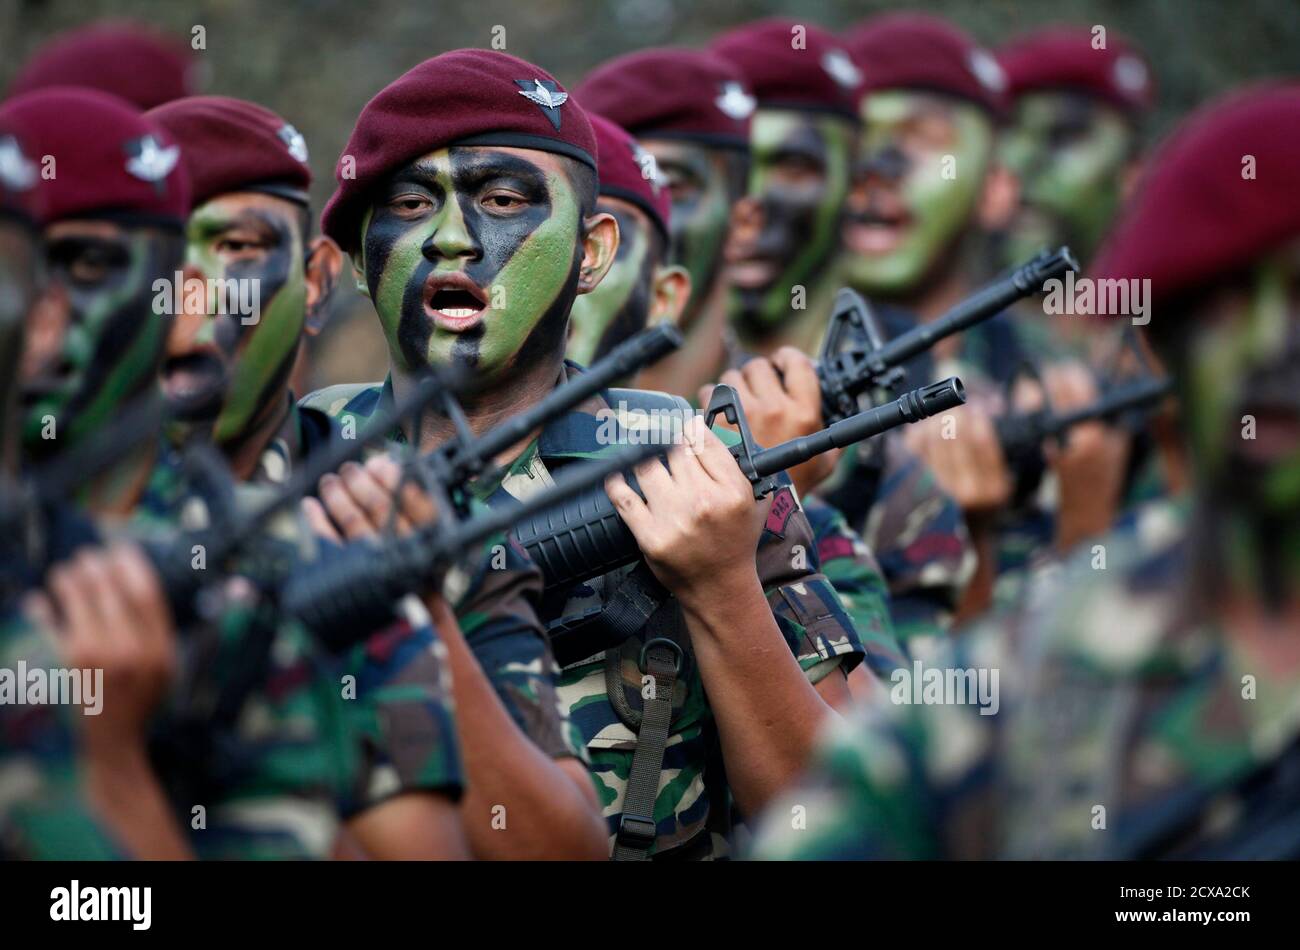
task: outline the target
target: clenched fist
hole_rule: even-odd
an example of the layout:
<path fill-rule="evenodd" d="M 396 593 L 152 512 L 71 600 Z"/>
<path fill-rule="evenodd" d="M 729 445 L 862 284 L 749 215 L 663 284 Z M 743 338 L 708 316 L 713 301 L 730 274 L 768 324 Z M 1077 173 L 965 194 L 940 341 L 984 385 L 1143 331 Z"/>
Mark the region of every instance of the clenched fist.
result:
<path fill-rule="evenodd" d="M 328 474 L 321 479 L 318 489 L 319 499 L 305 498 L 302 506 L 307 521 L 319 536 L 338 543 L 379 536 L 391 522 L 397 535 L 406 535 L 416 528 L 434 522 L 437 513 L 435 503 L 416 483 L 408 481 L 403 485 L 400 465 L 387 455 L 376 455 L 362 465 L 352 462 L 344 464 L 337 474 Z"/>
<path fill-rule="evenodd" d="M 798 349 L 787 346 L 779 349 L 770 360 L 760 357 L 753 358 L 739 370 L 729 370 L 721 376 L 720 382 L 734 387 L 740 397 L 752 434 L 759 445 L 769 447 L 823 429 L 821 391 L 814 361 Z M 837 449 L 819 455 L 789 470 L 789 474 L 801 496 L 813 490 L 833 472 L 842 450 Z M 707 406 L 713 387 L 705 386 L 699 392 L 700 405 Z"/>
<path fill-rule="evenodd" d="M 944 413 L 908 426 L 904 429 L 907 446 L 926 461 L 943 489 L 949 493 L 968 514 L 987 514 L 1005 507 L 1010 501 L 1014 488 L 1014 482 L 1003 455 L 989 408 L 972 399 L 956 414 Z"/>
<path fill-rule="evenodd" d="M 605 481 L 606 491 L 624 522 L 628 525 L 654 574 L 684 603 L 736 581 L 741 585 L 757 579 L 754 556 L 771 500 L 755 501 L 751 485 L 722 441 L 705 425 L 701 417 L 693 417 L 684 428 L 683 442 L 668 452 L 666 468 L 658 457 L 643 462 L 634 469 L 644 499 L 617 473 Z"/>
<path fill-rule="evenodd" d="M 51 570 L 45 592 L 32 595 L 25 604 L 31 620 L 52 633 L 64 663 L 71 668 L 104 671 L 100 713 L 75 717 L 82 727 L 82 737 L 92 754 L 122 755 L 125 748 L 143 746 L 149 720 L 176 677 L 178 660 L 175 630 L 169 608 L 154 569 L 136 546 L 118 543 L 106 550 L 85 548 Z"/>

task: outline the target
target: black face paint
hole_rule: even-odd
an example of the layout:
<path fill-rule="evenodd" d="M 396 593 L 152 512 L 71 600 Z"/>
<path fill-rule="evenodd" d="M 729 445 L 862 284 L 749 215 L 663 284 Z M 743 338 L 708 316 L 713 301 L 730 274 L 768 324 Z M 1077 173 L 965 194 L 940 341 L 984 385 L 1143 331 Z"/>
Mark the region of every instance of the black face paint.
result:
<path fill-rule="evenodd" d="M 238 440 L 271 401 L 282 402 L 297 352 L 305 316 L 304 268 L 297 208 L 238 207 L 239 196 L 215 199 L 195 211 L 189 226 L 190 259 L 198 265 L 203 278 L 214 282 L 207 298 L 207 320 L 211 320 L 211 332 L 198 334 L 188 352 L 172 352 L 163 373 L 170 390 L 182 375 L 200 379 L 199 389 L 172 393 L 189 406 L 188 420 L 215 421 L 213 436 L 220 444 Z M 256 303 L 257 313 L 245 313 L 245 304 Z M 252 244 L 252 251 L 239 248 L 238 244 Z"/>
<path fill-rule="evenodd" d="M 96 234 L 55 236 L 47 245 L 48 276 L 67 291 L 68 313 L 57 352 L 51 354 L 24 379 L 25 441 L 35 456 L 49 455 L 64 443 L 104 424 L 120 407 L 155 383 L 164 348 L 168 319 L 154 310 L 154 281 L 162 276 L 170 280 L 183 261 L 184 243 L 182 235 L 135 227 L 110 238 Z M 53 419 L 55 438 L 47 437 Z"/>
<path fill-rule="evenodd" d="M 749 192 L 761 208 L 761 228 L 750 246 L 738 249 L 728 274 L 733 293 L 733 312 L 747 335 L 756 335 L 791 318 L 793 289 L 814 284 L 838 248 L 840 221 L 848 183 L 853 126 L 849 122 L 823 116 L 783 110 L 760 110 L 755 116 L 751 139 L 753 167 Z"/>
<path fill-rule="evenodd" d="M 452 148 L 421 159 L 397 173 L 374 208 L 364 237 L 365 275 L 395 358 L 406 369 L 437 362 L 456 362 L 488 375 L 557 357 L 563 350 L 569 310 L 575 294 L 582 253 L 577 199 L 567 178 L 517 155 L 485 148 Z M 476 315 L 467 326 L 452 325 L 442 300 L 452 300 L 457 311 Z"/>

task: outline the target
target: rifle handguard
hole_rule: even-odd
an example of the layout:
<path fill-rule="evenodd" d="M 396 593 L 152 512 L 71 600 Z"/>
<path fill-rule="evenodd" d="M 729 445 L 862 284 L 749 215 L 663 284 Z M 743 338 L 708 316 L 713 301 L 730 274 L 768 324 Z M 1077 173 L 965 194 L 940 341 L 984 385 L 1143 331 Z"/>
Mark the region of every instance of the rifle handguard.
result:
<path fill-rule="evenodd" d="M 564 503 L 515 522 L 515 536 L 542 570 L 547 588 L 571 586 L 636 562 L 641 556 L 634 536 L 623 522 L 602 487 L 597 487 Z M 965 403 L 965 392 L 960 380 L 954 377 L 907 393 L 892 402 L 845 419 L 819 432 L 792 440 L 766 450 L 754 449 L 738 398 L 730 386 L 717 385 L 707 414 L 725 413 L 741 432 L 741 440 L 729 448 L 760 498 L 776 488 L 776 474 L 833 448 L 846 446 L 906 423 L 912 422 Z M 628 478 L 629 485 L 640 493 L 634 479 Z"/>

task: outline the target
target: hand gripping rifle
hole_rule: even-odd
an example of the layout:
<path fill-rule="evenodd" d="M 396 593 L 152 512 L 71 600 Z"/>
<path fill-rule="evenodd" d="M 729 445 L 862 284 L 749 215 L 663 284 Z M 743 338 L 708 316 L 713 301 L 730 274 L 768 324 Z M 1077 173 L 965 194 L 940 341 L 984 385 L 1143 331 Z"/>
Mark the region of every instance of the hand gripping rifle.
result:
<path fill-rule="evenodd" d="M 188 681 L 178 692 L 187 702 L 152 739 L 151 751 L 180 801 L 201 800 L 203 792 L 239 770 L 249 751 L 232 729 L 248 696 L 263 679 L 280 617 L 301 620 L 327 652 L 342 653 L 392 621 L 399 598 L 437 583 L 442 570 L 467 550 L 509 525 L 515 513 L 503 510 L 471 515 L 468 482 L 493 465 L 495 457 L 562 413 L 680 345 L 680 335 L 671 328 L 655 328 L 629 340 L 582 375 L 556 388 L 542 401 L 477 438 L 470 429 L 445 372 L 425 376 L 392 409 L 374 416 L 355 440 L 337 440 L 311 454 L 276 494 L 246 515 L 232 509 L 208 531 L 188 533 L 164 546 L 146 546 L 174 611 L 181 616 L 207 614 L 206 572 L 189 569 L 192 545 L 205 544 L 208 558 L 223 568 L 238 554 L 238 571 L 255 585 L 273 610 L 257 614 L 232 665 L 216 677 L 203 673 L 212 663 L 192 662 L 181 665 Z M 368 444 L 390 438 L 406 419 L 418 420 L 425 409 L 439 404 L 455 425 L 456 435 L 430 454 L 409 460 L 403 475 L 413 468 L 438 505 L 438 520 L 404 537 L 350 543 L 307 564 L 265 539 L 267 520 L 312 491 L 321 476 L 362 455 Z M 530 505 L 554 504 L 646 456 L 644 449 L 596 464 L 580 466 Z M 214 644 L 190 644 L 190 648 L 214 658 Z"/>
<path fill-rule="evenodd" d="M 1046 467 L 1042 452 L 1042 445 L 1050 439 L 1063 447 L 1070 429 L 1079 424 L 1092 421 L 1114 422 L 1135 412 L 1153 407 L 1172 391 L 1171 381 L 1166 378 L 1148 376 L 1136 380 L 1114 385 L 1090 404 L 1064 412 L 1057 412 L 1052 408 L 1044 389 L 1044 405 L 1037 410 L 1002 415 L 995 420 L 995 430 L 1008 466 L 1017 478 L 1017 498 L 1024 499 L 1035 490 Z"/>

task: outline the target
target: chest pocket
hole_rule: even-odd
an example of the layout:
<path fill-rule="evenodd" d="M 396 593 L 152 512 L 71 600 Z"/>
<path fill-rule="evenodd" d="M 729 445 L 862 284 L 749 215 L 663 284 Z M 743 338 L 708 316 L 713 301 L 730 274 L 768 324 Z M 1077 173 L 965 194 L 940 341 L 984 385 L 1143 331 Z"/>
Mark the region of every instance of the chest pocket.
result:
<path fill-rule="evenodd" d="M 648 674 L 643 653 L 647 643 L 667 634 L 682 647 L 681 667 L 673 682 L 670 735 L 678 734 L 700 722 L 707 710 L 703 689 L 678 604 L 669 597 L 635 635 L 625 638 L 619 645 L 567 666 L 561 674 L 560 695 L 590 749 L 634 750 L 646 699 L 651 697 L 658 682 Z M 626 568 L 576 587 L 564 607 L 565 616 L 594 615 L 607 605 L 606 593 L 626 587 L 637 568 Z"/>

